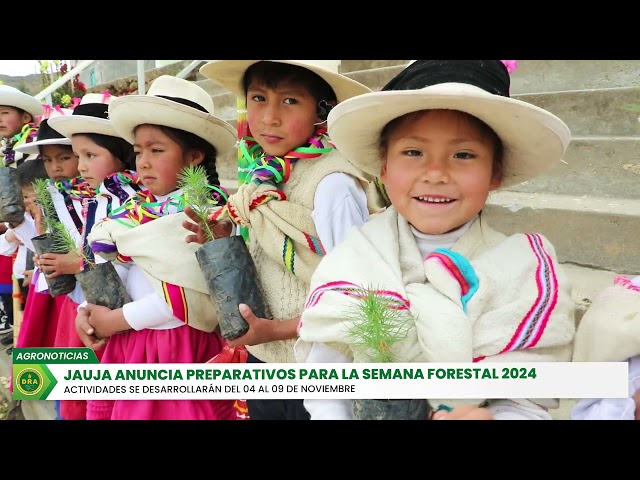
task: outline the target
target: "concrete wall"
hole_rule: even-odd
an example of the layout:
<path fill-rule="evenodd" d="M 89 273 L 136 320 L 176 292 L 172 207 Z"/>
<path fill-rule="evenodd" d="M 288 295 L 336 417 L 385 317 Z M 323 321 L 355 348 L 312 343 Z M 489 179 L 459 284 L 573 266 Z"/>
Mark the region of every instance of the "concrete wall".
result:
<path fill-rule="evenodd" d="M 80 80 L 89 88 L 125 77 L 137 75 L 137 60 L 98 60 L 90 67 L 80 74 Z M 156 60 L 145 60 L 145 71 L 156 68 Z"/>

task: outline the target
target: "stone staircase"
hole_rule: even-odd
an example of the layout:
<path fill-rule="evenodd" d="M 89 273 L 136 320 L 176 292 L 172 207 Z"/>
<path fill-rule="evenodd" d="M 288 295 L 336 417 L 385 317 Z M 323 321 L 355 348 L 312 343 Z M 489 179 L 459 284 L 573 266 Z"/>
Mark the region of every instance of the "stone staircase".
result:
<path fill-rule="evenodd" d="M 549 110 L 564 120 L 572 130 L 572 140 L 564 161 L 547 174 L 524 184 L 493 193 L 484 212 L 495 228 L 506 233 L 531 230 L 543 233 L 555 246 L 559 258 L 573 279 L 579 319 L 591 297 L 612 280 L 614 273 L 640 274 L 640 252 L 630 248 L 634 239 L 633 234 L 640 231 L 640 124 L 638 114 L 625 110 L 626 106 L 640 102 L 640 60 L 520 60 L 518 68 L 511 76 L 511 96 Z M 342 60 L 341 72 L 375 90 L 380 88 L 405 67 L 409 60 Z M 236 125 L 236 101 L 234 96 L 222 87 L 198 74 L 196 83 L 212 94 L 217 115 Z M 220 166 L 220 175 L 226 187 L 236 188 L 236 165 L 232 162 Z"/>

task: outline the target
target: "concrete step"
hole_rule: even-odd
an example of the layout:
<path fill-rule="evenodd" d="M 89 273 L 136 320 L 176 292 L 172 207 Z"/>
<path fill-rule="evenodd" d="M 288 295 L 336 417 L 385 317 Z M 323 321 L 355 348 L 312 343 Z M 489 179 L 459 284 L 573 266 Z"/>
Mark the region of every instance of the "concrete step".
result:
<path fill-rule="evenodd" d="M 640 251 L 631 247 L 637 243 L 637 234 L 640 230 L 640 200 L 624 198 L 601 198 L 588 195 L 578 196 L 506 191 L 498 191 L 491 194 L 483 213 L 493 227 L 507 234 L 518 232 L 534 231 L 545 235 L 555 246 L 559 261 L 570 263 L 600 270 L 605 270 L 628 274 L 638 274 L 640 269 Z"/>
<path fill-rule="evenodd" d="M 569 91 L 548 93 L 513 95 L 513 97 L 548 110 L 558 116 L 567 123 L 574 137 L 604 136 L 627 137 L 640 136 L 639 113 L 626 110 L 631 105 L 640 104 L 640 87 L 622 87 L 606 89 Z M 227 120 L 236 118 L 236 96 L 227 92 L 212 95 L 216 116 Z M 394 74 L 384 69 L 354 73 L 353 78 L 374 89 L 382 87 Z M 391 70 L 398 67 L 386 67 Z"/>
<path fill-rule="evenodd" d="M 567 91 L 589 89 L 602 89 L 640 85 L 640 61 L 636 60 L 518 60 L 518 69 L 511 74 L 511 94 L 517 94 Z"/>
<path fill-rule="evenodd" d="M 559 162 L 552 170 L 528 182 L 508 188 L 512 191 L 579 196 L 593 196 L 605 198 L 625 198 L 636 199 L 640 198 L 640 137 L 573 137 L 563 162 Z"/>
<path fill-rule="evenodd" d="M 396 66 L 405 66 L 412 60 L 341 60 L 340 70 L 343 74 L 365 70 L 368 70 Z"/>
<path fill-rule="evenodd" d="M 629 247 L 637 242 L 637 233 L 640 229 L 640 200 L 627 198 L 602 198 L 585 195 L 576 196 L 531 192 L 521 192 L 503 190 L 492 193 L 482 214 L 487 218 L 493 228 L 506 234 L 534 231 L 545 235 L 553 244 L 560 262 L 578 265 L 599 271 L 604 270 L 627 274 L 640 274 L 640 252 Z M 223 187 L 231 194 L 237 190 L 237 180 L 228 175 L 221 180 Z"/>
<path fill-rule="evenodd" d="M 572 139 L 563 162 L 559 162 L 552 170 L 528 182 L 509 188 L 511 191 L 579 196 L 593 196 L 605 198 L 626 198 L 635 199 L 640 198 L 640 137 L 612 137 L 577 137 Z M 235 156 L 229 156 L 218 163 L 218 174 L 224 178 L 233 178 L 237 173 L 237 160 Z M 235 126 L 237 121 L 229 118 L 230 123 Z"/>
<path fill-rule="evenodd" d="M 614 136 L 623 137 L 640 135 L 639 113 L 626 110 L 630 105 L 640 105 L 640 85 L 629 87 L 609 88 L 593 90 L 580 90 L 533 94 L 512 95 L 513 97 L 528 102 L 545 109 L 560 117 L 570 127 L 572 136 L 576 137 L 591 136 Z"/>

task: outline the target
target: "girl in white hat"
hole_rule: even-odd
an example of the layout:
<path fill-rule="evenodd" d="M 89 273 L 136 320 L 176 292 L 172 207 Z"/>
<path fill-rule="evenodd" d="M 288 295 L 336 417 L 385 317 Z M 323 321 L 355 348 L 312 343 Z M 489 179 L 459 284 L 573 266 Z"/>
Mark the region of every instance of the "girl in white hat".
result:
<path fill-rule="evenodd" d="M 8 85 L 0 85 L 0 160 L 6 165 L 15 167 L 28 157 L 22 153 L 16 154 L 15 147 L 35 141 L 37 136 L 40 119 L 44 112 L 44 107 L 36 98 Z"/>
<path fill-rule="evenodd" d="M 107 92 L 86 94 L 73 110 L 64 115 L 53 115 L 42 123 L 46 128 L 58 134 L 49 142 L 65 142 L 72 151 L 79 175 L 66 181 L 58 181 L 54 183 L 59 191 L 67 189 L 75 207 L 72 211 L 66 203 L 55 202 L 59 218 L 76 239 L 78 246 L 86 251 L 87 236 L 95 222 L 101 219 L 141 189 L 134 168 L 133 147 L 117 133 L 108 119 L 108 106 L 112 96 Z M 77 347 L 84 346 L 75 329 L 75 321 L 78 306 L 84 303 L 85 299 L 80 284 L 76 283 L 74 290 L 64 297 L 65 302 L 57 324 L 54 347 Z M 75 251 L 67 255 L 48 253 L 36 257 L 40 268 L 48 272 L 48 279 L 63 274 L 76 274 L 90 267 L 84 259 L 80 259 Z M 86 400 L 64 400 L 59 402 L 58 418 L 65 420 L 86 419 Z M 52 170 L 68 168 L 67 162 L 56 163 L 56 157 L 45 163 Z M 116 263 L 116 269 L 121 276 L 126 276 L 126 268 Z M 35 148 L 50 148 L 39 144 L 47 140 L 40 140 Z M 102 351 L 96 351 L 99 360 Z M 73 256 L 73 261 L 68 260 L 69 255 Z"/>
<path fill-rule="evenodd" d="M 300 321 L 296 355 L 299 362 L 371 362 L 370 350 L 362 349 L 356 332 L 362 316 L 353 313 L 360 299 L 372 296 L 409 320 L 400 326 L 405 330 L 387 350 L 388 357 L 397 362 L 487 362 L 570 361 L 575 327 L 570 285 L 548 240 L 538 233 L 504 235 L 490 228 L 481 215 L 490 191 L 530 179 L 560 161 L 570 141 L 570 130 L 559 118 L 535 106 L 509 97 L 509 76 L 505 65 L 497 60 L 418 60 L 405 69 L 381 91 L 352 98 L 336 106 L 329 115 L 328 131 L 337 148 L 367 173 L 380 176 L 392 205 L 388 209 L 349 233 L 348 238 L 321 261 L 312 278 L 311 291 Z M 557 400 L 533 399 L 458 401 L 429 399 L 430 406 L 466 404 L 435 413 L 434 418 L 551 419 L 547 409 L 557 407 Z M 312 419 L 350 419 L 354 417 L 351 400 L 306 400 Z"/>
<path fill-rule="evenodd" d="M 125 285 L 133 301 L 116 310 L 91 304 L 80 309 L 76 322 L 78 332 L 86 345 L 96 349 L 104 346 L 103 363 L 204 363 L 219 353 L 225 343 L 216 331 L 217 324 L 204 278 L 197 263 L 195 249 L 184 241 L 185 233 L 180 224 L 188 218 L 181 211 L 184 205 L 178 185 L 179 175 L 185 167 L 201 165 L 206 169 L 211 185 L 219 184 L 216 166 L 218 159 L 233 152 L 236 134 L 233 127 L 213 115 L 213 102 L 210 95 L 194 83 L 171 76 L 161 76 L 154 81 L 146 95 L 132 95 L 113 99 L 109 106 L 109 118 L 119 134 L 133 145 L 136 157 L 136 171 L 145 188 L 93 227 L 89 235 L 89 241 L 94 254 L 108 260 L 117 259 L 130 265 Z M 115 401 L 88 401 L 87 419 L 168 420 L 172 419 L 209 420 L 234 418 L 233 402 L 226 400 L 119 400 Z M 224 193 L 219 187 L 220 202 L 224 202 Z"/>

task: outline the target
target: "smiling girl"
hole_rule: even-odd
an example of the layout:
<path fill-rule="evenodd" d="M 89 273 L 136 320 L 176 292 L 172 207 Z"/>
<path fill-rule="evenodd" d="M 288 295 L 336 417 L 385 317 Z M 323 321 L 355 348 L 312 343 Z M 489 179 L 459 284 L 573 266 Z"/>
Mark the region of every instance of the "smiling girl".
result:
<path fill-rule="evenodd" d="M 492 190 L 530 180 L 560 160 L 571 138 L 567 126 L 555 115 L 527 103 L 509 98 L 509 77 L 506 67 L 499 60 L 417 60 L 379 92 L 363 95 L 341 103 L 329 114 L 328 131 L 338 150 L 371 175 L 379 173 L 392 205 L 363 226 L 352 230 L 347 239 L 324 258 L 313 275 L 310 294 L 300 321 L 296 355 L 300 362 L 370 362 L 350 333 L 352 323 L 344 317 L 356 304 L 359 296 L 373 294 L 396 300 L 395 308 L 411 316 L 406 336 L 390 347 L 390 355 L 398 362 L 570 361 L 575 327 L 570 285 L 555 256 L 554 247 L 538 233 L 504 235 L 490 228 L 481 213 Z M 432 416 L 437 419 L 552 419 L 547 410 L 557 406 L 556 400 L 534 399 L 470 400 L 454 409 L 456 401 L 428 399 L 429 404 L 450 406 Z M 353 415 L 351 400 L 305 400 L 312 419 L 352 419 Z"/>

